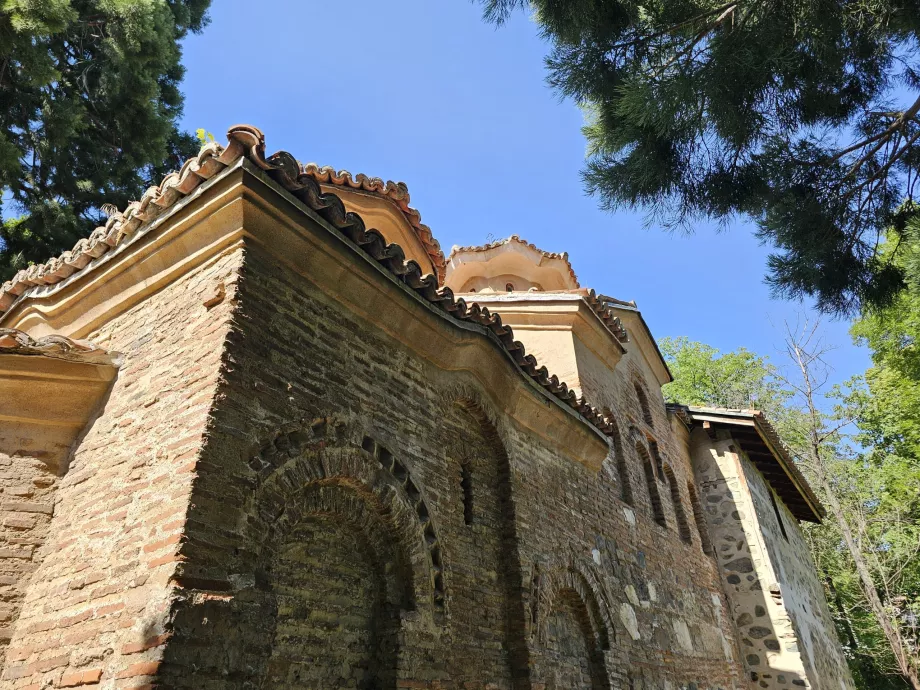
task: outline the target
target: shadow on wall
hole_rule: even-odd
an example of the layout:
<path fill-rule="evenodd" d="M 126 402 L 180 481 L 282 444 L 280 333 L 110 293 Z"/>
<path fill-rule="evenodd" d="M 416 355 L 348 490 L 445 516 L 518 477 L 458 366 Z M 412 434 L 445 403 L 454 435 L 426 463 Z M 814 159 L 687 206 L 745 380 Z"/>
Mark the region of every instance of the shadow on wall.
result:
<path fill-rule="evenodd" d="M 192 544 L 191 557 L 179 570 L 180 597 L 173 607 L 172 636 L 165 650 L 160 680 L 169 687 L 202 688 L 211 683 L 227 688 L 279 688 L 302 687 L 395 689 L 402 647 L 408 642 L 429 649 L 437 648 L 430 636 L 437 626 L 443 602 L 438 535 L 419 492 L 403 464 L 367 438 L 365 447 L 324 447 L 325 440 L 314 428 L 280 435 L 251 460 L 256 489 L 245 505 L 225 508 L 227 524 L 218 544 Z M 206 571 L 209 556 L 223 567 Z M 439 661 L 432 659 L 430 668 L 437 672 Z"/>
<path fill-rule="evenodd" d="M 442 416 L 445 434 L 456 442 L 441 444 L 449 472 L 434 477 L 366 435 L 360 445 L 321 425 L 279 434 L 249 461 L 250 496 L 241 506 L 224 503 L 219 514 L 202 498 L 196 505 L 203 521 L 220 522 L 220 532 L 204 544 L 190 536 L 187 560 L 179 566 L 180 599 L 173 608 L 173 636 L 166 647 L 160 680 L 169 687 L 279 688 L 304 687 L 374 689 L 396 688 L 399 682 L 435 682 L 464 676 L 498 678 L 525 688 L 527 662 L 518 560 L 509 556 L 515 541 L 507 462 L 495 429 L 474 402 L 460 401 Z M 500 631 L 505 640 L 483 637 L 483 630 Z M 479 568 L 468 568 L 470 558 L 480 558 Z"/>
<path fill-rule="evenodd" d="M 788 689 L 814 686 L 808 681 L 796 638 L 785 609 L 781 587 L 768 555 L 758 516 L 751 498 L 737 448 L 729 437 L 710 439 L 705 431 L 696 429 L 691 441 L 699 495 L 715 557 L 730 605 L 744 667 L 753 688 Z"/>

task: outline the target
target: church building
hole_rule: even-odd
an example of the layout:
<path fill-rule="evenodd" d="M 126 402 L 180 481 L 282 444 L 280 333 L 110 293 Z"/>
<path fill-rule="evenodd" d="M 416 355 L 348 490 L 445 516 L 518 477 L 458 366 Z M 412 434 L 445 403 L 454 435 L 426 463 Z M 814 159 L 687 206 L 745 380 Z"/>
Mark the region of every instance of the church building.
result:
<path fill-rule="evenodd" d="M 225 146 L 213 143 L 63 255 L 19 273 L 0 288 L 0 689 L 55 689 L 566 690 L 851 690 L 854 686 L 800 524 L 824 519 L 824 508 L 761 412 L 666 405 L 660 389 L 672 376 L 637 305 L 581 286 L 566 253 L 549 253 L 516 236 L 482 246 L 456 247 L 446 257 L 401 184 L 300 163 L 285 151 L 266 156 L 263 134 L 252 126 L 236 126 Z"/>

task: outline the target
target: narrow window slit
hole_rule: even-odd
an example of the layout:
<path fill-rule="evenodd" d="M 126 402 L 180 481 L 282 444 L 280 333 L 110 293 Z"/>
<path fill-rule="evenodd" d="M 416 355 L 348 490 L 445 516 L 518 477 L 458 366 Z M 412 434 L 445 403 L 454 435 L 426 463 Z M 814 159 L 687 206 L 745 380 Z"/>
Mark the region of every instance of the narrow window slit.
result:
<path fill-rule="evenodd" d="M 473 502 L 472 473 L 470 467 L 469 462 L 465 462 L 461 464 L 461 487 L 463 495 L 463 499 L 464 521 L 466 525 L 471 525 L 473 521 Z"/>

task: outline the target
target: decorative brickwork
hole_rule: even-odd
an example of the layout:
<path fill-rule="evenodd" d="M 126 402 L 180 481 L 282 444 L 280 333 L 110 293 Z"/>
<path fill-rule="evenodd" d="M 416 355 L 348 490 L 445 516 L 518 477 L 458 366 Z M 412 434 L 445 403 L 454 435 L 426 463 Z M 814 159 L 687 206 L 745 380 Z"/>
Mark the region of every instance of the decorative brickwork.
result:
<path fill-rule="evenodd" d="M 67 435 L 32 434 L 30 445 L 8 419 L 27 410 L 27 395 L 0 409 L 0 578 L 6 646 L 0 688 L 57 688 L 504 690 L 620 689 L 752 690 L 801 683 L 818 690 L 852 688 L 815 575 L 801 555 L 805 545 L 792 513 L 782 512 L 788 542 L 759 519 L 778 485 L 779 511 L 811 507 L 805 486 L 771 473 L 770 457 L 747 461 L 728 438 L 714 443 L 689 411 L 666 411 L 659 386 L 670 377 L 634 306 L 580 290 L 506 295 L 483 306 L 459 297 L 352 210 L 372 195 L 377 218 L 423 230 L 402 186 L 300 165 L 287 153 L 266 157 L 261 132 L 241 125 L 226 148 L 214 144 L 65 256 L 20 274 L 0 290 L 1 325 L 29 335 L 27 341 L 0 330 L 0 348 L 36 348 L 44 352 L 0 352 L 0 387 L 15 392 L 24 370 L 64 392 L 66 380 L 92 382 L 93 408 L 66 418 Z M 429 233 L 418 239 L 434 264 L 438 246 Z M 99 350 L 75 352 L 71 344 L 88 337 Z M 51 394 L 45 417 L 64 406 Z M 727 480 L 718 472 L 743 468 Z"/>

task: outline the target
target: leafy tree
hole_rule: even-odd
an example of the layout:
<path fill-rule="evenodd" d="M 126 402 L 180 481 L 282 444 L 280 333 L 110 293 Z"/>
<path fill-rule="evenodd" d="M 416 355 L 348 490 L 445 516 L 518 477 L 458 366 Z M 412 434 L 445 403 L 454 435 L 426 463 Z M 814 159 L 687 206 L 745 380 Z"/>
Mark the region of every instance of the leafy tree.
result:
<path fill-rule="evenodd" d="M 604 208 L 641 207 L 669 227 L 686 227 L 701 216 L 726 221 L 739 214 L 755 220 L 760 238 L 777 249 L 769 258 L 768 281 L 779 295 L 814 297 L 822 311 L 854 314 L 863 303 L 886 304 L 903 286 L 904 272 L 878 255 L 877 244 L 903 199 L 912 197 L 920 170 L 920 60 L 917 48 L 920 12 L 916 6 L 888 0 L 812 0 L 797 3 L 688 0 L 482 0 L 487 19 L 501 23 L 516 7 L 530 7 L 552 49 L 547 61 L 550 85 L 585 108 L 589 157 L 583 180 Z"/>
<path fill-rule="evenodd" d="M 920 242 L 917 238 L 920 221 L 912 221 L 904 233 L 894 229 L 880 251 L 881 256 L 891 259 L 907 276 L 907 288 L 896 297 L 892 304 L 884 308 L 868 310 L 852 325 L 851 332 L 858 343 L 868 347 L 872 353 L 873 366 L 865 373 L 864 385 L 851 392 L 848 403 L 855 408 L 854 415 L 858 419 L 863 442 L 882 453 L 920 460 Z"/>
<path fill-rule="evenodd" d="M 858 429 L 857 440 L 867 449 L 866 458 L 876 484 L 868 495 L 877 500 L 878 510 L 886 515 L 886 520 L 872 523 L 886 530 L 882 542 L 885 547 L 877 556 L 884 561 L 905 553 L 913 562 L 905 569 L 889 568 L 897 577 L 897 582 L 886 586 L 886 591 L 896 591 L 891 604 L 897 611 L 910 646 L 918 654 L 920 607 L 920 479 L 920 245 L 915 227 L 893 228 L 879 255 L 890 259 L 905 272 L 907 287 L 886 307 L 867 310 L 852 326 L 851 332 L 858 343 L 867 346 L 871 350 L 873 364 L 863 375 L 851 382 L 849 389 L 840 393 L 842 410 L 854 420 Z M 919 222 L 912 219 L 908 226 Z"/>
<path fill-rule="evenodd" d="M 784 389 L 776 377 L 776 369 L 768 360 L 743 348 L 724 354 L 711 346 L 690 340 L 686 337 L 661 339 L 659 346 L 674 377 L 674 381 L 663 388 L 666 401 L 687 404 L 742 409 L 761 409 L 774 419 L 783 414 L 784 405 L 792 394 Z"/>
<path fill-rule="evenodd" d="M 68 249 L 103 220 L 102 203 L 122 207 L 197 149 L 195 137 L 176 128 L 184 100 L 178 86 L 183 75 L 179 42 L 189 32 L 203 29 L 209 0 L 0 0 L 0 185 L 6 217 L 0 226 L 0 281 L 19 269 Z"/>
<path fill-rule="evenodd" d="M 795 392 L 801 425 L 791 444 L 795 457 L 828 510 L 828 518 L 811 541 L 819 567 L 822 562 L 821 537 L 843 556 L 842 570 L 828 572 L 830 589 L 838 591 L 845 586 L 854 603 L 853 611 L 840 610 L 851 637 L 856 641 L 855 610 L 864 623 L 863 644 L 849 650 L 864 663 L 857 666 L 865 673 L 865 662 L 870 662 L 879 674 L 895 674 L 915 690 L 920 690 L 920 651 L 918 647 L 917 586 L 920 581 L 920 522 L 915 508 L 920 490 L 920 468 L 914 463 L 904 463 L 898 458 L 876 456 L 876 464 L 850 445 L 840 430 L 854 421 L 843 406 L 831 417 L 818 406 L 830 373 L 822 358 L 826 351 L 816 338 L 817 326 L 801 330 L 788 332 L 785 346 L 796 375 L 784 379 Z"/>

